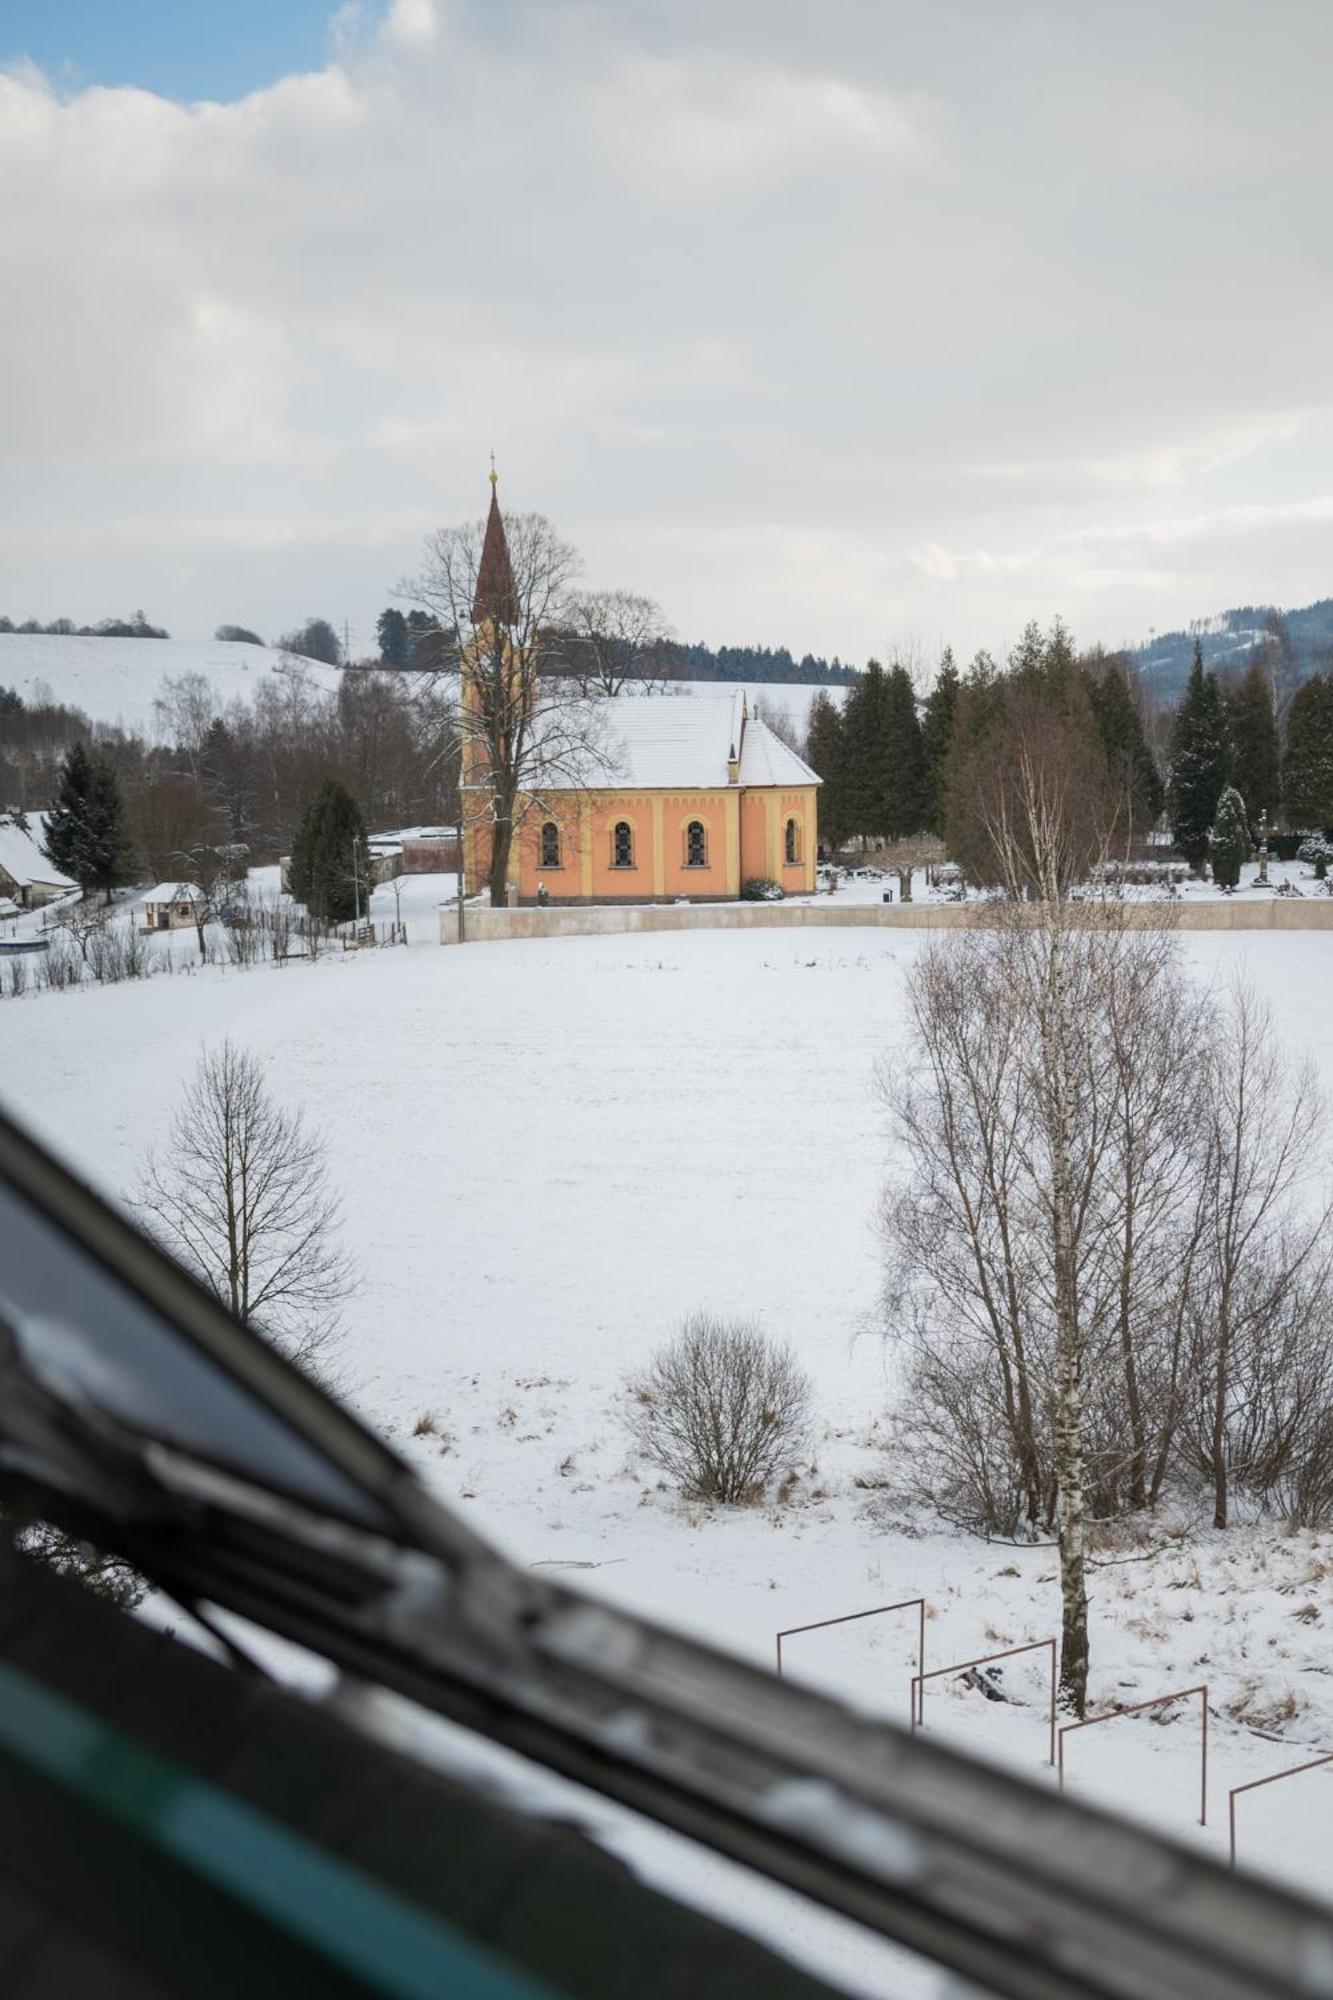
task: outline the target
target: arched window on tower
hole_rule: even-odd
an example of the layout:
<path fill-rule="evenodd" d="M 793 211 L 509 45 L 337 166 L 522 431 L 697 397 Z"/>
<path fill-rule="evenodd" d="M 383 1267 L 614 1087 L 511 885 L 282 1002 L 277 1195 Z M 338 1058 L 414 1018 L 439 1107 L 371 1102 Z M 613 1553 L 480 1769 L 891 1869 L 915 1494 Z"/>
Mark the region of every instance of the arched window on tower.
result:
<path fill-rule="evenodd" d="M 686 827 L 685 856 L 686 867 L 702 868 L 707 866 L 707 849 L 706 830 L 703 823 L 697 820 L 691 820 Z"/>
<path fill-rule="evenodd" d="M 633 829 L 630 823 L 622 820 L 616 823 L 613 830 L 612 865 L 619 868 L 630 868 L 634 866 L 634 844 Z"/>
<path fill-rule="evenodd" d="M 787 818 L 785 830 L 785 860 L 788 865 L 798 864 L 800 859 L 800 835 L 799 824 L 795 817 Z"/>
<path fill-rule="evenodd" d="M 554 822 L 549 820 L 542 825 L 540 849 L 541 858 L 540 865 L 545 869 L 557 869 L 561 867 L 561 843 L 559 826 Z"/>

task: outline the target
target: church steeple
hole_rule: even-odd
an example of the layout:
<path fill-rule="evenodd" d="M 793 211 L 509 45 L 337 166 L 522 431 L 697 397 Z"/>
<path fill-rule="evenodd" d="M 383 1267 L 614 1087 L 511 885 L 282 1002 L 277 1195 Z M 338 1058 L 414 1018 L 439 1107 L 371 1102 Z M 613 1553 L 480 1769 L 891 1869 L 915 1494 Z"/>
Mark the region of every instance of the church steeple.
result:
<path fill-rule="evenodd" d="M 490 476 L 492 491 L 472 608 L 473 620 L 478 626 L 489 621 L 503 627 L 512 627 L 520 621 L 517 598 L 510 558 L 496 491 L 498 481 L 493 454 Z"/>

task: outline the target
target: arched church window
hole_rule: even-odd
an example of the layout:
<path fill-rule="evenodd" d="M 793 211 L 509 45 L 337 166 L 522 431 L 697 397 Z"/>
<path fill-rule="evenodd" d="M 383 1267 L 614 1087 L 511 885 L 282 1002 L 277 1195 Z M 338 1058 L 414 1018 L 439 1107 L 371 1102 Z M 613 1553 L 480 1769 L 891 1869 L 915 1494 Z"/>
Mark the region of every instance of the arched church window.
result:
<path fill-rule="evenodd" d="M 549 821 L 543 824 L 541 830 L 541 867 L 546 868 L 559 868 L 561 864 L 561 849 L 560 830 L 556 823 Z"/>
<path fill-rule="evenodd" d="M 707 854 L 706 831 L 703 823 L 697 820 L 691 820 L 686 829 L 686 866 L 704 868 L 707 864 Z"/>
<path fill-rule="evenodd" d="M 785 835 L 785 861 L 790 865 L 799 863 L 799 828 L 797 820 L 793 817 L 786 820 Z"/>
<path fill-rule="evenodd" d="M 615 825 L 613 832 L 613 866 L 630 869 L 634 864 L 633 853 L 633 829 L 630 823 L 622 820 Z"/>

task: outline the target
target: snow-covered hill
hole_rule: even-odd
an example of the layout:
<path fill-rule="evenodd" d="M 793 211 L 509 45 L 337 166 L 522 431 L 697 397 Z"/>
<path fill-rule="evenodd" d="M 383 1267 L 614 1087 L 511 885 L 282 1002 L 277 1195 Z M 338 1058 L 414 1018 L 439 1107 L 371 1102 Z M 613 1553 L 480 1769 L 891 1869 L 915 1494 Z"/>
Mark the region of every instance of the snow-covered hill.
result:
<path fill-rule="evenodd" d="M 249 702 L 267 675 L 299 672 L 329 691 L 336 687 L 340 671 L 317 662 L 242 642 L 158 640 L 0 633 L 0 688 L 14 688 L 28 704 L 45 697 L 82 710 L 97 723 L 116 725 L 152 739 L 160 734 L 160 718 L 154 704 L 163 697 L 163 681 L 198 674 L 212 685 L 220 709 L 238 697 Z M 811 704 L 819 689 L 804 683 L 733 683 L 708 681 L 672 684 L 672 694 L 716 697 L 743 685 L 752 703 L 760 699 L 766 713 L 785 713 L 798 735 L 804 736 Z M 847 689 L 834 686 L 826 691 L 840 704 Z"/>
<path fill-rule="evenodd" d="M 158 734 L 158 717 L 153 704 L 163 696 L 163 681 L 199 674 L 213 686 L 221 708 L 237 697 L 249 701 L 267 675 L 298 672 L 331 689 L 337 683 L 337 669 L 249 643 L 0 633 L 0 687 L 14 689 L 29 705 L 45 697 L 82 710 L 96 722 L 116 725 L 151 738 Z"/>

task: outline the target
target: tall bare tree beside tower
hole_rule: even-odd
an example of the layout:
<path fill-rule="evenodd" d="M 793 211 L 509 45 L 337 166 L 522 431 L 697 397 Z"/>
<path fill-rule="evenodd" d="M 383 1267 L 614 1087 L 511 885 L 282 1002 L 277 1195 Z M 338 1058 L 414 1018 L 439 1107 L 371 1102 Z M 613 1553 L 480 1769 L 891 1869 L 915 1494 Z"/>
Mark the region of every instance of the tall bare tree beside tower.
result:
<path fill-rule="evenodd" d="M 427 539 L 425 568 L 404 590 L 458 636 L 459 680 L 456 712 L 462 765 L 461 805 L 465 876 L 470 893 L 487 884 L 495 905 L 505 902 L 515 841 L 526 817 L 534 811 L 568 814 L 570 795 L 599 765 L 600 719 L 567 668 L 573 589 L 580 558 L 544 515 L 529 512 L 501 516 L 494 469 L 487 518 L 435 531 Z"/>

